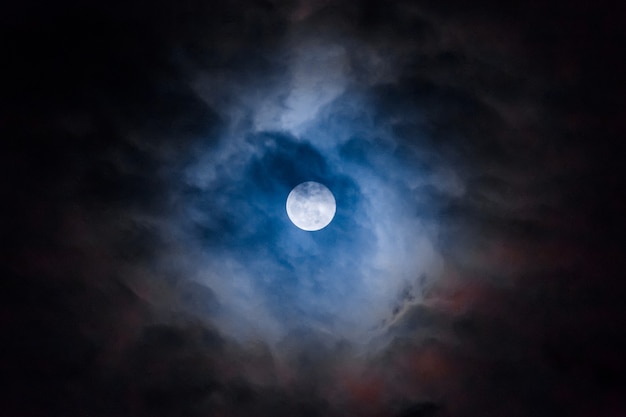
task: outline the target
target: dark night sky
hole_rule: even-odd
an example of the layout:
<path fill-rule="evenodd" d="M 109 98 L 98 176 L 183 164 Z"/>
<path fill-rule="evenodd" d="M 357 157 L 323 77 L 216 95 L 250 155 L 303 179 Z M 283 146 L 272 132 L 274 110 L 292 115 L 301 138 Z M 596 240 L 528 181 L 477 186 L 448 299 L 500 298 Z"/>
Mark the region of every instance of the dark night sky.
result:
<path fill-rule="evenodd" d="M 362 1 L 310 0 L 131 2 L 7 2 L 0 6 L 0 114 L 2 210 L 0 388 L 0 416 L 353 416 L 374 417 L 583 416 L 616 417 L 626 415 L 626 279 L 623 253 L 626 113 L 623 103 L 625 32 L 619 2 Z M 290 223 L 284 208 L 288 191 L 303 181 L 319 181 L 331 189 L 337 202 L 337 217 L 322 231 L 304 232 Z"/>

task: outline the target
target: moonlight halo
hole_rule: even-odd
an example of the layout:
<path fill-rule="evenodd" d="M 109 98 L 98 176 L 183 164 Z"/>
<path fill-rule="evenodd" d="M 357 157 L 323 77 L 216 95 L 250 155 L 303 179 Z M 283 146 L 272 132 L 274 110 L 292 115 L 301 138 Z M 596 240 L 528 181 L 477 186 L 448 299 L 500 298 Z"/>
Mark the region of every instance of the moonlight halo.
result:
<path fill-rule="evenodd" d="M 299 228 L 306 231 L 315 231 L 320 230 L 327 226 L 333 220 L 336 210 L 336 204 L 335 199 L 331 191 L 325 186 L 317 182 L 310 181 L 299 184 L 289 194 L 286 203 L 286 211 L 291 221 Z"/>

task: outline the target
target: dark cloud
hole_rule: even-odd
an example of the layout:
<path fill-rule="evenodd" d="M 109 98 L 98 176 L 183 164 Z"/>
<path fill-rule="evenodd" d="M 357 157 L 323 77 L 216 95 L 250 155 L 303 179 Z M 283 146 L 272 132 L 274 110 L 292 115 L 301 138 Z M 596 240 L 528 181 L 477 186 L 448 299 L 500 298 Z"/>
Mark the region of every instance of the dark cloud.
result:
<path fill-rule="evenodd" d="M 374 416 L 583 415 L 614 416 L 624 412 L 624 285 L 621 246 L 623 230 L 623 110 L 620 86 L 624 37 L 618 6 L 609 2 L 548 3 L 304 1 L 110 3 L 14 3 L 1 6 L 2 47 L 0 135 L 2 139 L 3 234 L 1 317 L 2 414 L 27 416 L 82 415 Z M 295 185 L 308 180 L 323 182 L 335 195 L 338 213 L 329 227 L 313 234 L 294 228 L 286 217 L 285 198 Z"/>

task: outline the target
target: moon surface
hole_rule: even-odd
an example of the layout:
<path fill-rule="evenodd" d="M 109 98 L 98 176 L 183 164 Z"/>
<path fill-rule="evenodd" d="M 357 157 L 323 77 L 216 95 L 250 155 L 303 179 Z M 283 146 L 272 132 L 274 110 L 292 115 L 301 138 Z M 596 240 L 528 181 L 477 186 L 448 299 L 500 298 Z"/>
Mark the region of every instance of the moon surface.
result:
<path fill-rule="evenodd" d="M 333 220 L 336 210 L 336 201 L 331 191 L 325 186 L 317 182 L 309 181 L 297 185 L 289 194 L 286 203 L 286 207 L 287 213 L 291 221 L 299 228 L 306 231 L 317 231 L 327 226 Z"/>

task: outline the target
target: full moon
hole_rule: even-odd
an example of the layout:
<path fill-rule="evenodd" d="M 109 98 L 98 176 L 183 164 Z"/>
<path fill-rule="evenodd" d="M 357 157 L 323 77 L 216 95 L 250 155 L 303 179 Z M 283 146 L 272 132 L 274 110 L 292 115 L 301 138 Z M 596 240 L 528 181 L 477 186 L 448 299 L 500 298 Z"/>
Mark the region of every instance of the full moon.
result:
<path fill-rule="evenodd" d="M 316 182 L 310 181 L 299 184 L 289 193 L 286 204 L 287 213 L 291 221 L 299 228 L 306 231 L 317 231 L 327 226 L 333 220 L 336 210 L 336 204 L 335 199 L 331 191 L 325 186 Z"/>

